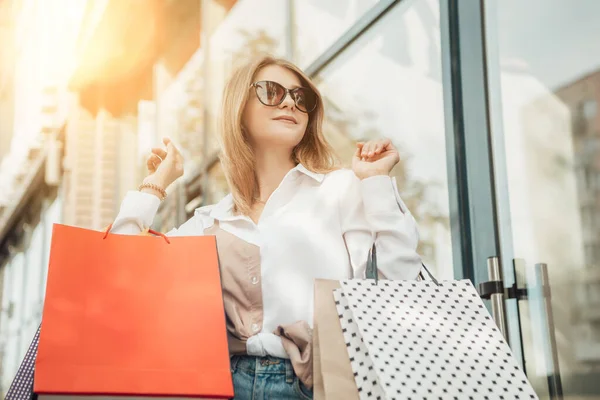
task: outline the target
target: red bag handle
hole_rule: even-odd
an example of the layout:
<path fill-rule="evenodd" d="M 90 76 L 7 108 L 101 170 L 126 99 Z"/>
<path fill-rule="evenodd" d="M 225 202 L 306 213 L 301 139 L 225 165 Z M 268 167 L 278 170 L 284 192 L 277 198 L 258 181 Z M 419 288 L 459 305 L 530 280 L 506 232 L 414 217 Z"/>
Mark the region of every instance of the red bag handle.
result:
<path fill-rule="evenodd" d="M 170 241 L 166 235 L 160 232 L 154 231 L 156 230 L 149 229 L 148 232 L 149 233 L 153 235 L 162 237 L 167 243 L 168 244 L 170 244 Z M 107 228 L 105 231 L 105 233 L 103 239 L 106 239 L 108 236 L 113 224 L 111 223 Z"/>

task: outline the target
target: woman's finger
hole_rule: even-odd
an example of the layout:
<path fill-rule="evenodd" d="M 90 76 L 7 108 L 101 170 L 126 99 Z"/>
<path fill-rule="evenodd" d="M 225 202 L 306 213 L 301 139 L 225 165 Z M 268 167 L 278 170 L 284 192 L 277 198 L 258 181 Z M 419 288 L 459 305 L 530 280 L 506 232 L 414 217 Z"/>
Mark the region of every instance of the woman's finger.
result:
<path fill-rule="evenodd" d="M 390 149 L 390 147 L 393 147 L 392 143 L 390 139 L 386 138 L 381 141 L 381 151 L 386 151 Z"/>
<path fill-rule="evenodd" d="M 150 157 L 149 157 L 147 161 L 147 168 L 150 173 L 154 173 L 156 170 L 156 166 Z"/>
<path fill-rule="evenodd" d="M 366 157 L 368 154 L 369 150 L 370 142 L 367 142 L 363 144 L 361 151 L 361 157 Z"/>
<path fill-rule="evenodd" d="M 151 154 L 150 157 L 150 158 L 154 164 L 155 163 L 158 167 L 162 161 L 162 158 L 155 154 Z"/>
<path fill-rule="evenodd" d="M 381 153 L 386 151 L 389 147 L 391 145 L 391 141 L 388 139 L 382 139 L 374 142 L 373 143 L 373 147 L 370 153 L 370 156 L 375 155 L 381 154 Z"/>
<path fill-rule="evenodd" d="M 367 152 L 366 156 L 369 157 L 373 156 L 375 151 L 376 145 L 378 143 L 371 141 L 368 145 Z"/>
<path fill-rule="evenodd" d="M 178 156 L 179 152 L 179 151 L 172 141 L 169 137 L 164 137 L 163 139 L 163 143 L 164 143 L 167 149 L 167 153 L 173 153 L 173 156 L 175 159 L 177 154 Z"/>
<path fill-rule="evenodd" d="M 380 154 L 384 148 L 383 143 L 382 141 L 379 141 L 375 144 L 373 152 L 375 154 Z"/>
<path fill-rule="evenodd" d="M 151 154 L 148 158 L 148 163 L 149 167 L 151 166 L 153 170 L 156 170 L 160 164 L 161 164 L 162 160 L 160 157 L 155 154 Z"/>
<path fill-rule="evenodd" d="M 167 153 L 164 149 L 158 148 L 152 148 L 152 153 L 158 156 L 159 157 L 163 160 L 167 157 Z"/>

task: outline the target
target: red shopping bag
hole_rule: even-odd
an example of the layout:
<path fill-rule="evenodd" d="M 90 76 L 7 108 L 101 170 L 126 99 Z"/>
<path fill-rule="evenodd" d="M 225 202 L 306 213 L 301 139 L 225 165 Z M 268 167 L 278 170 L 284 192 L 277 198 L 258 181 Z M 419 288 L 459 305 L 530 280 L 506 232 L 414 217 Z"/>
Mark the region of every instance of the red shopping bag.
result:
<path fill-rule="evenodd" d="M 111 234 L 57 224 L 53 229 L 47 286 L 35 372 L 34 390 L 41 400 L 47 395 L 89 395 L 210 398 L 231 398 L 233 393 L 226 333 L 225 318 L 215 236 L 178 237 L 135 236 Z"/>

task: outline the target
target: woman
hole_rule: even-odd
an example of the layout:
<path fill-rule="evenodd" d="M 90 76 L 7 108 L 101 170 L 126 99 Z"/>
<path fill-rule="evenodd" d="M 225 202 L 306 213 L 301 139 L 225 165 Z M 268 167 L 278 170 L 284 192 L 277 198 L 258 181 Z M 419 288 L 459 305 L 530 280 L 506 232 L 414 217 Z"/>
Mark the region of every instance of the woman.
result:
<path fill-rule="evenodd" d="M 317 89 L 300 69 L 286 61 L 264 57 L 242 67 L 233 74 L 224 91 L 221 129 L 222 153 L 221 162 L 232 193 L 216 204 L 196 209 L 193 217 L 168 235 L 216 235 L 220 260 L 233 376 L 236 399 L 267 398 L 283 399 L 312 398 L 312 375 L 311 330 L 313 315 L 313 287 L 315 279 L 364 278 L 369 250 L 374 241 L 377 247 L 379 274 L 390 279 L 416 279 L 422 263 L 416 251 L 418 236 L 415 221 L 399 197 L 395 182 L 388 174 L 400 158 L 390 140 L 377 140 L 358 144 L 352 160 L 352 169 L 335 169 L 333 153 L 322 134 L 323 103 Z M 111 232 L 134 235 L 151 225 L 166 188 L 183 174 L 182 157 L 171 141 L 165 137 L 165 148 L 154 148 L 147 163 L 149 173 L 137 191 L 128 192 Z"/>

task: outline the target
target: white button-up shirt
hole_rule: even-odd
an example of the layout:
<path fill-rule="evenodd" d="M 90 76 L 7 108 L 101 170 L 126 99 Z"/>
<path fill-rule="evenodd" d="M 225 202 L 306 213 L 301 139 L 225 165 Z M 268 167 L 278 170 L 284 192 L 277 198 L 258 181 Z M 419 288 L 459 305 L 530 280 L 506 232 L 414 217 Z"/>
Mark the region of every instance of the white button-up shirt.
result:
<path fill-rule="evenodd" d="M 249 217 L 233 214 L 233 199 L 230 194 L 217 204 L 196 209 L 193 217 L 179 227 L 166 234 L 172 236 L 201 235 L 217 221 L 220 228 L 245 241 L 260 246 L 261 276 L 244 277 L 254 284 L 261 284 L 263 300 L 263 324 L 254 324 L 251 329 L 257 334 L 247 341 L 247 350 L 250 355 L 286 356 L 279 337 L 272 333 L 279 326 L 305 320 L 312 328 L 313 318 L 313 288 L 315 279 L 340 279 L 364 278 L 369 251 L 374 241 L 377 247 L 377 257 L 379 272 L 388 279 L 416 279 L 421 267 L 421 259 L 417 253 L 418 235 L 415 221 L 398 194 L 395 180 L 387 176 L 377 176 L 359 180 L 351 170 L 341 169 L 325 174 L 313 173 L 300 164 L 287 174 L 266 203 L 258 223 L 254 223 Z M 131 191 L 125 196 L 111 233 L 136 234 L 151 225 L 160 204 L 158 197 L 146 193 Z"/>

